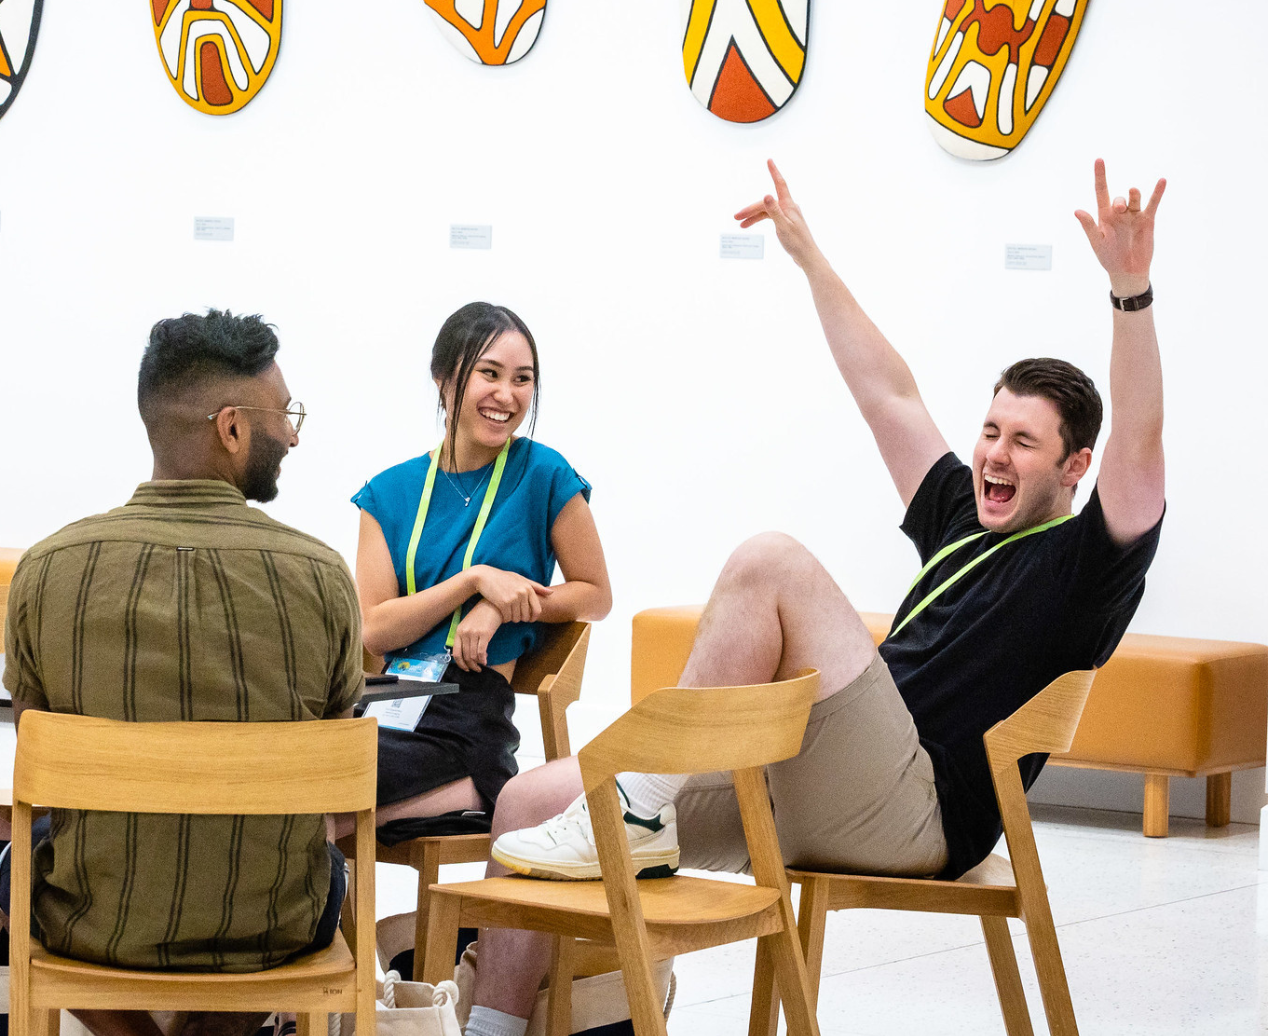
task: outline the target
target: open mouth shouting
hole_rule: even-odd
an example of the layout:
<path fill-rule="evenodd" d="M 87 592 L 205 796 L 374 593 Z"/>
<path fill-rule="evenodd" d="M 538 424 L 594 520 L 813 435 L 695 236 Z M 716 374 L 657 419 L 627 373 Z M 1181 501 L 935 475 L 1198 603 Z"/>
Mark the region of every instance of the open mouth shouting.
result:
<path fill-rule="evenodd" d="M 1003 505 L 1010 502 L 1016 494 L 1016 484 L 1004 478 L 990 475 L 983 473 L 983 495 L 985 502 Z"/>

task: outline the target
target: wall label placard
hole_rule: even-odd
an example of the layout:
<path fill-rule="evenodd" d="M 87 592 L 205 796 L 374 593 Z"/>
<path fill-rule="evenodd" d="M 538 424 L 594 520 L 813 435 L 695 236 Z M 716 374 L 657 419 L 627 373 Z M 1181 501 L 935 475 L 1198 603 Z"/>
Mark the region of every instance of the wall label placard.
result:
<path fill-rule="evenodd" d="M 449 237 L 450 249 L 482 249 L 487 250 L 492 248 L 492 237 L 493 229 L 491 225 L 462 224 L 451 224 Z"/>
<path fill-rule="evenodd" d="M 203 217 L 194 217 L 194 239 L 202 241 L 234 241 L 234 225 L 235 221 L 233 217 Z"/>
<path fill-rule="evenodd" d="M 1005 244 L 1005 270 L 1021 270 L 1050 271 L 1052 267 L 1052 246 L 1047 244 Z"/>
<path fill-rule="evenodd" d="M 722 233 L 720 237 L 720 245 L 719 256 L 723 259 L 751 259 L 760 260 L 764 258 L 764 235 L 752 234 Z"/>

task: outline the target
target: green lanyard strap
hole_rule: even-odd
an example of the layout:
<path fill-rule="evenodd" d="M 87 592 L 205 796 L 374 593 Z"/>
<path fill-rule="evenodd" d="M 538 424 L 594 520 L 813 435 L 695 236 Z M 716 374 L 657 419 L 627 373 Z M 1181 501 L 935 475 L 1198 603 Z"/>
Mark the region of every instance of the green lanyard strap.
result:
<path fill-rule="evenodd" d="M 433 453 L 425 481 L 415 522 L 408 547 L 405 566 L 406 572 L 407 596 L 416 593 L 415 560 L 418 546 L 429 509 L 437 470 L 440 460 L 443 443 Z M 462 572 L 470 568 L 475 549 L 483 531 L 502 478 L 511 442 L 510 437 L 496 458 L 493 473 L 488 486 L 464 557 Z M 457 627 L 461 619 L 461 605 L 454 611 L 446 642 L 446 649 L 452 648 Z"/>
<path fill-rule="evenodd" d="M 912 620 L 955 583 L 1001 548 L 1019 539 L 1042 532 L 1070 520 L 1074 515 L 1064 515 L 1043 524 L 1014 533 L 981 555 L 975 558 L 925 596 L 891 632 L 888 637 L 893 638 Z M 943 559 L 961 547 L 986 535 L 985 531 L 964 538 L 943 548 L 922 568 L 909 588 L 908 593 Z"/>

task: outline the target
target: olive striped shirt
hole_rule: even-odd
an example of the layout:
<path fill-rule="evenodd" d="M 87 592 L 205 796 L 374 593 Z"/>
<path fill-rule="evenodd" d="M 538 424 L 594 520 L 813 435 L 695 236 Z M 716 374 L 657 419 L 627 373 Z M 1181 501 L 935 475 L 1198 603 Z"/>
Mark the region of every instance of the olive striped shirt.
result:
<path fill-rule="evenodd" d="M 358 700 L 363 686 L 360 622 L 355 588 L 346 565 L 334 550 L 246 505 L 243 495 L 224 481 L 192 480 L 142 483 L 126 506 L 74 523 L 25 552 L 10 589 L 4 682 L 15 700 L 40 709 L 130 721 L 296 721 L 338 716 Z M 275 965 L 311 942 L 329 890 L 330 866 L 323 817 L 197 817 L 57 811 L 49 839 L 36 850 L 33 914 L 50 949 L 73 958 L 131 967 L 252 971 Z"/>

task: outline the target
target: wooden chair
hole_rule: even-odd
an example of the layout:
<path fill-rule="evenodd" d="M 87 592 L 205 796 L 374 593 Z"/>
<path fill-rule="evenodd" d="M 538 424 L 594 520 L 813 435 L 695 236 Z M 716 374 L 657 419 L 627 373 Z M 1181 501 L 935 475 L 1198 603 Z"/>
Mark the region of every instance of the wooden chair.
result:
<path fill-rule="evenodd" d="M 651 962 L 676 954 L 756 937 L 784 995 L 791 1036 L 818 1036 L 818 1027 L 809 1003 L 809 989 L 762 768 L 798 753 L 818 684 L 818 672 L 809 669 L 790 681 L 746 687 L 661 690 L 644 699 L 581 750 L 578 757 L 603 876 L 602 882 L 561 882 L 512 877 L 449 885 L 433 885 L 425 980 L 433 983 L 447 976 L 460 925 L 536 930 L 553 934 L 548 1033 L 570 1032 L 571 997 L 553 994 L 570 988 L 578 937 L 616 946 L 637 1036 L 666 1036 L 664 1017 L 653 987 Z M 627 770 L 658 773 L 732 771 L 756 886 L 683 876 L 636 881 L 616 789 L 615 774 Z"/>
<path fill-rule="evenodd" d="M 246 974 L 145 971 L 109 967 L 54 956 L 30 935 L 31 857 L 31 810 L 33 803 L 55 808 L 134 812 L 249 815 L 356 812 L 356 858 L 368 863 L 355 871 L 355 915 L 365 919 L 374 917 L 373 845 L 378 733 L 373 720 L 278 723 L 128 723 L 78 716 L 27 711 L 21 719 L 14 771 L 11 909 L 11 1022 L 15 1036 L 57 1034 L 58 1008 L 237 1011 L 298 1010 L 301 1033 L 324 1036 L 329 1012 L 356 1012 L 358 1033 L 373 1035 L 375 1028 L 375 964 L 373 924 L 358 925 L 350 935 L 355 953 L 341 933 L 328 948 L 265 971 Z"/>
<path fill-rule="evenodd" d="M 1069 748 L 1095 675 L 1092 670 L 1064 674 L 983 736 L 1010 858 L 993 855 L 956 881 L 848 875 L 788 870 L 789 880 L 800 884 L 799 931 L 811 988 L 812 1005 L 817 1003 L 827 911 L 863 908 L 977 915 L 980 919 L 1008 1036 L 1032 1036 L 1032 1028 L 1006 918 L 1019 918 L 1025 922 L 1051 1036 L 1078 1036 L 1072 1005 L 1017 761 L 1028 754 L 1065 752 Z M 769 973 L 755 976 L 755 988 L 771 988 Z M 777 1011 L 770 1010 L 766 1031 L 773 1036 Z"/>
<path fill-rule="evenodd" d="M 548 626 L 544 643 L 535 651 L 525 654 L 517 664 L 510 684 L 517 694 L 536 696 L 538 702 L 546 759 L 553 760 L 571 755 L 566 720 L 566 708 L 579 698 L 590 633 L 590 623 L 573 622 Z M 426 890 L 439 880 L 440 865 L 487 861 L 491 847 L 489 834 L 468 834 L 417 838 L 391 846 L 377 845 L 377 861 L 413 867 L 419 874 L 415 929 L 414 979 L 421 982 L 425 969 L 425 953 L 429 898 Z M 382 659 L 376 667 L 372 656 L 367 661 L 367 670 L 382 671 Z"/>

